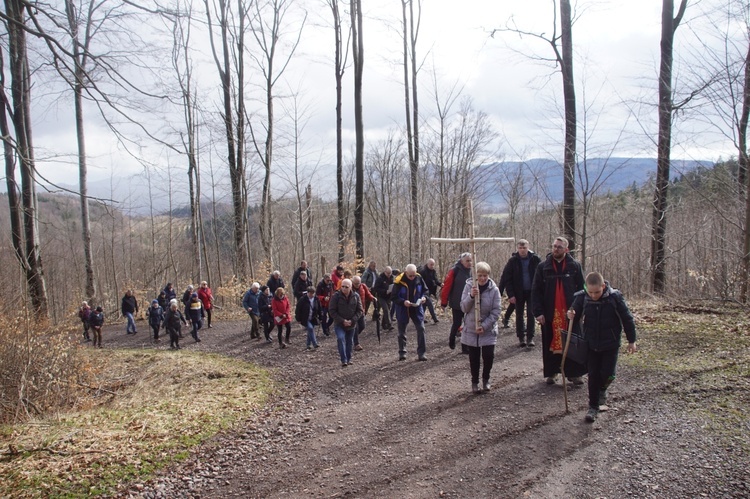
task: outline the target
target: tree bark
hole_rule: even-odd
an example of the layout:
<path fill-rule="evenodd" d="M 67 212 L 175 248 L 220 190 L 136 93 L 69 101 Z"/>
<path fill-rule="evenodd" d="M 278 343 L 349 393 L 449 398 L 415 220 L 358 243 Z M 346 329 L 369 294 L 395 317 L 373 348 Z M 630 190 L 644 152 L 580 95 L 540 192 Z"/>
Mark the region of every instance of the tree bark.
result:
<path fill-rule="evenodd" d="M 561 22 L 561 34 L 562 56 L 560 61 L 563 84 L 565 124 L 564 176 L 563 199 L 563 232 L 569 241 L 569 247 L 572 251 L 575 247 L 576 232 L 575 207 L 575 176 L 577 133 L 577 122 L 575 84 L 573 68 L 572 18 L 570 0 L 560 0 Z"/>
<path fill-rule="evenodd" d="M 663 294 L 666 289 L 666 259 L 665 254 L 668 199 L 668 189 L 670 173 L 671 135 L 671 127 L 673 107 L 672 92 L 672 71 L 674 34 L 682 18 L 687 4 L 687 0 L 681 0 L 677 16 L 673 18 L 674 10 L 674 0 L 663 0 L 662 11 L 661 58 L 659 76 L 659 120 L 657 154 L 657 171 L 653 207 L 652 223 L 651 282 L 652 291 L 656 294 Z"/>
<path fill-rule="evenodd" d="M 363 72 L 363 59 L 364 55 L 363 42 L 361 0 L 350 0 L 352 24 L 352 43 L 354 70 L 354 106 L 356 139 L 355 176 L 355 257 L 359 266 L 363 266 L 365 249 L 364 242 L 364 229 L 363 225 L 364 213 L 364 136 L 362 94 Z"/>
<path fill-rule="evenodd" d="M 334 27 L 335 47 L 334 64 L 336 88 L 336 171 L 337 197 L 338 261 L 343 261 L 345 257 L 345 243 L 347 228 L 347 223 L 344 206 L 343 173 L 343 150 L 342 127 L 342 83 L 345 67 L 343 59 L 341 20 L 338 5 L 338 0 L 329 0 L 332 11 Z"/>

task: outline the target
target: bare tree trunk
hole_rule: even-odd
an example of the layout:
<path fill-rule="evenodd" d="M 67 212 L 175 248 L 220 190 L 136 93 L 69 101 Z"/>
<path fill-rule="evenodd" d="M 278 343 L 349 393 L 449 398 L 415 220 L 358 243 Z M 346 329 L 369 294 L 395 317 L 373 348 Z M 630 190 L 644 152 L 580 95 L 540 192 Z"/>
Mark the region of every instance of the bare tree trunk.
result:
<path fill-rule="evenodd" d="M 569 248 L 574 250 L 576 237 L 575 222 L 575 175 L 577 128 L 575 84 L 573 68 L 572 18 L 570 0 L 560 0 L 561 22 L 561 34 L 562 56 L 560 61 L 563 86 L 565 117 L 565 135 L 563 205 L 563 232 L 569 241 Z"/>
<path fill-rule="evenodd" d="M 364 136 L 362 98 L 363 56 L 364 58 L 362 22 L 361 0 L 350 0 L 352 27 L 352 43 L 354 70 L 354 106 L 356 139 L 355 176 L 355 258 L 361 267 L 365 254 L 363 225 L 364 213 Z"/>
<path fill-rule="evenodd" d="M 685 11 L 687 0 L 681 0 L 677 16 L 673 18 L 674 10 L 674 0 L 663 0 L 662 11 L 661 58 L 659 77 L 659 119 L 656 182 L 653 205 L 652 229 L 651 270 L 651 284 L 653 292 L 657 294 L 664 294 L 666 285 L 666 260 L 665 256 L 668 197 L 668 189 L 670 173 L 671 129 L 673 107 L 672 92 L 672 68 L 674 35 Z"/>
<path fill-rule="evenodd" d="M 336 89 L 336 158 L 337 174 L 336 173 L 337 194 L 338 261 L 343 261 L 345 256 L 345 243 L 347 228 L 344 206 L 343 171 L 342 116 L 342 82 L 345 68 L 342 41 L 342 37 L 341 20 L 338 5 L 338 0 L 328 0 L 332 10 L 335 41 L 335 54 L 334 58 Z"/>
<path fill-rule="evenodd" d="M 743 250 L 743 262 L 744 274 L 740 286 L 740 302 L 747 303 L 748 297 L 748 282 L 750 271 L 750 177 L 748 171 L 747 132 L 750 115 L 750 43 L 745 60 L 742 109 L 738 129 L 738 161 L 739 165 L 738 172 L 738 189 L 741 200 L 744 196 L 745 206 L 745 216 Z"/>
<path fill-rule="evenodd" d="M 25 266 L 29 297 L 36 317 L 39 319 L 48 317 L 47 294 L 41 257 L 37 214 L 36 181 L 36 174 L 31 133 L 30 99 L 30 76 L 28 64 L 26 39 L 23 27 L 25 23 L 24 4 L 19 0 L 5 0 L 6 15 L 12 20 L 8 23 L 11 82 L 11 90 L 13 101 L 13 113 L 12 117 L 16 136 L 17 147 L 16 152 L 21 163 L 21 196 L 23 211 L 23 221 L 26 265 Z"/>

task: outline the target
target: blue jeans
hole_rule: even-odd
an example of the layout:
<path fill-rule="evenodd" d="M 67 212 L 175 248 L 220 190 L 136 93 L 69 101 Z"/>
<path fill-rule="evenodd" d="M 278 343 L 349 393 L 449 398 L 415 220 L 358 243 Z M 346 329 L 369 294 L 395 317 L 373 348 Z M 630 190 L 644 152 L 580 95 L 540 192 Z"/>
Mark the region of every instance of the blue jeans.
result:
<path fill-rule="evenodd" d="M 417 319 L 410 314 L 409 319 L 414 323 L 417 333 L 417 353 L 420 357 L 426 354 L 425 330 L 423 321 Z M 403 323 L 399 321 L 398 324 L 398 332 L 399 354 L 404 356 L 406 353 L 406 329 L 408 325 L 408 321 Z"/>
<path fill-rule="evenodd" d="M 314 325 L 309 321 L 305 325 L 307 332 L 307 341 L 306 346 L 308 347 L 313 346 L 317 346 L 317 341 L 315 333 Z"/>
<path fill-rule="evenodd" d="M 126 332 L 129 333 L 136 333 L 136 327 L 134 319 L 133 314 L 129 312 L 127 312 L 124 314 L 127 320 Z"/>
<path fill-rule="evenodd" d="M 356 326 L 346 330 L 344 327 L 337 324 L 334 328 L 337 338 L 338 349 L 342 364 L 348 364 L 351 360 L 353 348 L 353 339 L 355 328 Z"/>

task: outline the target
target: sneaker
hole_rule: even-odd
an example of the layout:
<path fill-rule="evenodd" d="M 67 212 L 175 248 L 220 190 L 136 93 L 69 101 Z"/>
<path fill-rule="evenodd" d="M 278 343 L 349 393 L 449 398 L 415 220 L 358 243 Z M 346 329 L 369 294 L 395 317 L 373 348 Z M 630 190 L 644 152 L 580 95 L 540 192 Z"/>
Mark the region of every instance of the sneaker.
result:
<path fill-rule="evenodd" d="M 354 350 L 358 351 L 362 351 L 365 349 L 359 344 L 358 344 L 354 346 Z"/>
<path fill-rule="evenodd" d="M 319 344 L 315 343 L 317 344 L 315 344 L 312 346 L 316 349 L 319 348 Z"/>
<path fill-rule="evenodd" d="M 279 348 L 282 349 L 283 349 L 287 348 L 287 344 L 283 342 L 282 342 L 279 344 Z"/>
<path fill-rule="evenodd" d="M 528 345 L 526 343 L 523 339 L 519 339 L 519 348 L 524 348 Z"/>
<path fill-rule="evenodd" d="M 435 318 L 433 321 L 433 324 L 437 324 L 439 323 L 439 319 Z"/>
<path fill-rule="evenodd" d="M 266 338 L 266 343 L 272 343 L 272 340 L 270 338 Z"/>
<path fill-rule="evenodd" d="M 456 345 L 456 336 L 453 334 L 452 333 L 449 337 L 449 348 L 452 350 L 454 350 Z"/>
<path fill-rule="evenodd" d="M 558 377 L 558 375 L 556 374 L 552 376 L 546 378 L 546 382 L 548 385 L 552 385 L 555 384 Z"/>
<path fill-rule="evenodd" d="M 201 342 L 201 339 L 197 337 L 195 339 L 196 344 L 197 342 Z"/>
<path fill-rule="evenodd" d="M 574 385 L 583 385 L 584 382 L 583 381 L 581 377 L 571 377 L 567 379 Z"/>
<path fill-rule="evenodd" d="M 348 366 L 349 365 L 345 362 L 341 362 L 343 363 L 341 364 L 342 368 L 344 368 Z"/>
<path fill-rule="evenodd" d="M 504 329 L 509 329 L 509 322 L 507 321 L 502 321 L 503 326 L 501 327 Z"/>
<path fill-rule="evenodd" d="M 404 354 L 399 354 L 399 359 L 397 360 L 401 361 L 405 361 L 406 359 L 406 355 Z"/>
<path fill-rule="evenodd" d="M 534 343 L 533 339 L 529 339 L 526 344 L 527 347 L 534 347 L 535 345 L 535 341 Z"/>
<path fill-rule="evenodd" d="M 478 383 L 472 383 L 472 391 L 474 394 L 478 394 L 482 392 L 481 391 Z"/>
<path fill-rule="evenodd" d="M 426 356 L 424 355 L 420 355 L 417 360 L 420 361 L 426 361 L 428 360 Z"/>
<path fill-rule="evenodd" d="M 482 385 L 482 391 L 487 392 L 489 392 L 491 389 L 491 385 L 489 382 L 489 380 L 483 380 Z"/>
<path fill-rule="evenodd" d="M 593 408 L 589 408 L 585 416 L 585 420 L 588 422 L 593 422 L 597 419 L 598 413 L 598 409 Z"/>
<path fill-rule="evenodd" d="M 308 351 L 314 350 L 312 349 L 314 348 L 310 345 L 311 346 L 307 346 L 306 349 Z"/>

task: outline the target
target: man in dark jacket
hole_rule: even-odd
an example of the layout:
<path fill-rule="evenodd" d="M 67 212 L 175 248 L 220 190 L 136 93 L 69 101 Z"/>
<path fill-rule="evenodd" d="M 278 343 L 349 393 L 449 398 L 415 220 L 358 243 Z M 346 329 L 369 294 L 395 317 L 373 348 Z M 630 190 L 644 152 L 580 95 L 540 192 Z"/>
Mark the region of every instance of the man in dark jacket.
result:
<path fill-rule="evenodd" d="M 281 288 L 285 288 L 285 282 L 281 276 L 280 271 L 274 270 L 270 276 L 266 284 L 270 290 L 271 296 L 275 296 L 276 289 Z"/>
<path fill-rule="evenodd" d="M 540 257 L 530 250 L 528 240 L 520 239 L 517 243 L 517 250 L 508 261 L 503 271 L 501 281 L 505 288 L 510 304 L 515 305 L 516 321 L 516 332 L 520 347 L 534 347 L 535 319 L 530 305 L 531 289 L 537 267 L 541 261 Z"/>
<path fill-rule="evenodd" d="M 291 283 L 292 285 L 292 289 L 295 290 L 297 289 L 297 282 L 300 276 L 300 273 L 304 271 L 307 276 L 308 283 L 306 287 L 315 283 L 314 276 L 310 267 L 309 267 L 307 262 L 303 260 L 300 262 L 300 266 L 296 269 L 293 275 Z"/>
<path fill-rule="evenodd" d="M 620 291 L 611 288 L 599 273 L 591 273 L 586 276 L 586 291 L 577 292 L 570 310 L 566 314 L 577 326 L 583 318 L 583 335 L 588 345 L 588 373 L 589 409 L 586 415 L 586 421 L 593 422 L 606 402 L 607 397 L 606 390 L 614 380 L 617 360 L 621 342 L 621 335 L 624 328 L 628 342 L 628 353 L 636 353 L 636 331 L 633 317 Z"/>
<path fill-rule="evenodd" d="M 136 297 L 133 294 L 132 290 L 127 290 L 122 299 L 121 306 L 121 314 L 127 319 L 126 334 L 136 334 L 137 332 L 134 316 L 138 311 L 138 305 Z"/>
<path fill-rule="evenodd" d="M 309 277 L 306 270 L 305 272 L 304 270 L 299 273 L 296 280 L 293 285 L 293 294 L 296 300 L 300 300 L 307 292 L 308 287 L 313 286 L 312 281 Z"/>
<path fill-rule="evenodd" d="M 306 328 L 307 338 L 306 346 L 308 350 L 319 347 L 315 333 L 315 325 L 319 324 L 321 309 L 319 301 L 315 294 L 317 290 L 313 287 L 309 286 L 306 291 L 306 295 L 298 298 L 295 310 L 295 320 Z"/>
<path fill-rule="evenodd" d="M 434 324 L 440 323 L 435 312 L 431 296 L 437 296 L 437 288 L 442 285 L 438 277 L 435 268 L 435 260 L 431 258 L 422 266 L 418 268 L 417 271 L 423 279 L 428 291 L 425 304 L 432 317 Z"/>
<path fill-rule="evenodd" d="M 352 283 L 350 279 L 342 279 L 339 290 L 334 294 L 330 301 L 329 308 L 329 313 L 333 321 L 342 367 L 348 366 L 351 362 L 354 334 L 357 322 L 364 312 L 358 293 L 353 292 L 352 287 Z"/>
<path fill-rule="evenodd" d="M 406 360 L 406 330 L 410 320 L 414 323 L 417 333 L 417 352 L 419 361 L 426 361 L 426 347 L 424 323 L 424 305 L 428 291 L 423 279 L 418 273 L 415 265 L 409 263 L 406 267 L 404 272 L 394 279 L 393 294 L 395 298 L 399 348 L 399 361 Z"/>
<path fill-rule="evenodd" d="M 472 254 L 467 252 L 462 254 L 454 266 L 448 273 L 445 278 L 441 293 L 441 306 L 443 309 L 447 306 L 451 307 L 453 319 L 449 337 L 449 347 L 455 350 L 456 337 L 464 318 L 464 314 L 461 310 L 460 305 L 461 298 L 466 281 L 471 276 L 472 258 Z M 468 348 L 462 344 L 462 353 L 468 354 Z"/>
<path fill-rule="evenodd" d="M 379 306 L 382 313 L 382 327 L 384 331 L 390 331 L 394 329 L 391 323 L 390 304 L 390 296 L 389 289 L 393 283 L 394 278 L 392 273 L 392 269 L 390 266 L 386 266 L 383 273 L 378 277 L 372 290 L 375 296 L 377 297 Z"/>
<path fill-rule="evenodd" d="M 243 297 L 242 304 L 243 308 L 247 311 L 251 320 L 251 328 L 250 335 L 251 339 L 260 339 L 259 328 L 259 321 L 260 313 L 259 298 L 261 294 L 260 289 L 260 285 L 258 282 L 254 282 Z"/>
<path fill-rule="evenodd" d="M 545 261 L 539 264 L 533 279 L 531 297 L 532 312 L 541 326 L 542 334 L 543 370 L 547 384 L 554 384 L 560 372 L 563 347 L 561 330 L 567 330 L 567 311 L 573 301 L 574 294 L 584 288 L 584 280 L 580 264 L 569 255 L 567 238 L 559 237 L 553 241 L 553 251 L 547 257 Z M 586 367 L 567 358 L 566 363 L 566 377 L 575 384 L 582 384 L 581 376 L 586 373 Z"/>

